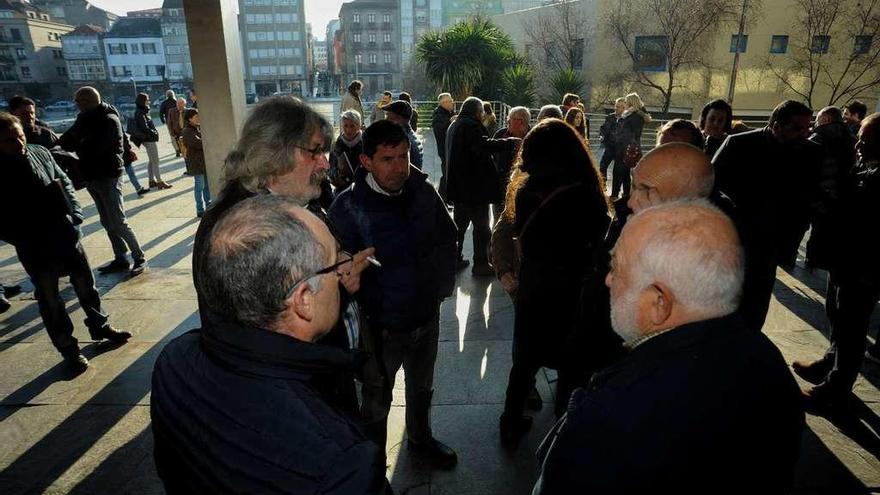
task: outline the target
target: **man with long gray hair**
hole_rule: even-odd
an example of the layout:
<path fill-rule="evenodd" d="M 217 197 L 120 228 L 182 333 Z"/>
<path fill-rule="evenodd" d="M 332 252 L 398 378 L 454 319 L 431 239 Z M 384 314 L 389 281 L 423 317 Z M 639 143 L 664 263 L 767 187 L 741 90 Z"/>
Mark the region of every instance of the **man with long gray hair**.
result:
<path fill-rule="evenodd" d="M 589 387 L 573 393 L 567 414 L 544 442 L 549 446 L 534 494 L 595 493 L 700 492 L 724 479 L 723 493 L 767 492 L 784 493 L 791 483 L 804 421 L 798 389 L 778 349 L 760 332 L 749 332 L 737 309 L 742 288 L 744 259 L 738 236 L 731 220 L 705 200 L 668 203 L 642 211 L 628 222 L 614 249 L 611 271 L 605 280 L 611 291 L 611 317 L 614 330 L 625 342 L 629 354 L 593 377 Z"/>

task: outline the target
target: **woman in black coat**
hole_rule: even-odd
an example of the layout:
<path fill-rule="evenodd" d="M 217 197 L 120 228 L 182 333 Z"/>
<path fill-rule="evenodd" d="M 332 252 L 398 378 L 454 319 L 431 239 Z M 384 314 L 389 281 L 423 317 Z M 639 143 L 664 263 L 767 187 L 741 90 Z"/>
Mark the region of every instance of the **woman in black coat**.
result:
<path fill-rule="evenodd" d="M 631 93 L 625 97 L 626 103 L 626 108 L 619 121 L 616 146 L 617 154 L 614 166 L 611 198 L 616 198 L 622 188 L 623 196 L 628 196 L 631 184 L 630 172 L 638 158 L 634 160 L 635 152 L 640 154 L 642 134 L 645 124 L 651 122 L 652 118 L 645 110 L 644 104 L 637 93 Z"/>
<path fill-rule="evenodd" d="M 582 139 L 573 128 L 561 120 L 549 119 L 542 122 L 528 133 L 523 141 L 522 152 L 507 192 L 505 214 L 510 216 L 519 245 L 519 286 L 515 296 L 515 318 L 513 358 L 504 410 L 500 423 L 502 440 L 511 447 L 531 425 L 531 418 L 523 415 L 526 397 L 535 384 L 535 375 L 542 365 L 559 370 L 556 414 L 563 412 L 573 386 L 579 382 L 576 362 L 585 356 L 571 348 L 582 288 L 592 269 L 592 261 L 604 248 L 603 241 L 610 221 L 609 208 L 604 192 L 604 185 Z"/>
<path fill-rule="evenodd" d="M 131 137 L 131 141 L 139 148 L 142 143 L 146 150 L 149 160 L 148 166 L 149 186 L 151 188 L 167 189 L 173 187 L 162 179 L 160 171 L 160 162 L 157 143 L 159 139 L 159 135 L 150 115 L 150 100 L 148 95 L 144 93 L 138 93 L 136 100 L 136 109 L 134 117 L 134 127 L 129 129 Z"/>
<path fill-rule="evenodd" d="M 699 123 L 699 127 L 704 137 L 705 141 L 704 150 L 711 160 L 727 136 L 731 134 L 732 126 L 732 108 L 725 100 L 717 99 L 706 104 L 702 109 Z"/>

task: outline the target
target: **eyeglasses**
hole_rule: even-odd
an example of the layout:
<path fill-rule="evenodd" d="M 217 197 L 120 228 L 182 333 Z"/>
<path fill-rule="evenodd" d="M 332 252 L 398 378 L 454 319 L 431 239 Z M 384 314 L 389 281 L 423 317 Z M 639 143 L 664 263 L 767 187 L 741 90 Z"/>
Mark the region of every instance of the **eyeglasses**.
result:
<path fill-rule="evenodd" d="M 335 272 L 340 279 L 342 274 L 351 270 L 351 265 L 353 261 L 353 256 L 347 252 L 343 251 L 339 251 L 337 255 L 338 262 L 321 269 L 296 281 L 291 287 L 285 297 L 286 300 L 290 297 L 298 286 L 312 278 Z M 350 265 L 347 267 L 344 265 Z"/>
<path fill-rule="evenodd" d="M 322 144 L 320 144 L 315 146 L 315 147 L 311 149 L 297 145 L 293 146 L 304 151 L 311 155 L 312 160 L 316 160 L 322 156 L 326 156 L 330 151 L 326 150 Z"/>

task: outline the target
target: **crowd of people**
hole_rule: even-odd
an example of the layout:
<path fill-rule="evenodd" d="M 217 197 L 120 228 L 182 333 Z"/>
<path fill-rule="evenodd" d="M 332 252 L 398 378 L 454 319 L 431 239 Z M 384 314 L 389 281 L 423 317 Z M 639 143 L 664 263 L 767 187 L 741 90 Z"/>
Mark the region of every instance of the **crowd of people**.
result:
<path fill-rule="evenodd" d="M 251 112 L 223 167 L 223 187 L 214 203 L 207 189 L 198 113 L 170 95 L 162 118 L 195 180 L 199 225 L 193 248 L 193 274 L 202 326 L 168 342 L 155 363 L 150 412 L 157 470 L 169 493 L 391 493 L 385 474 L 388 419 L 398 370 L 405 372 L 406 449 L 436 469 L 453 469 L 459 461 L 455 450 L 436 437 L 430 421 L 442 302 L 454 292 L 457 273 L 469 266 L 474 277 L 497 277 L 514 304 L 512 364 L 497 430 L 502 447 L 514 451 L 534 423 L 526 411 L 544 407 L 534 379 L 541 367 L 556 369 L 555 424 L 541 444 L 534 493 L 684 491 L 785 492 L 792 482 L 807 412 L 826 415 L 848 414 L 850 393 L 865 355 L 876 360 L 875 349 L 865 349 L 869 318 L 880 295 L 880 264 L 867 247 L 878 243 L 875 216 L 880 198 L 880 114 L 869 115 L 860 103 L 814 111 L 800 102 L 784 101 L 774 109 L 765 127 L 737 133 L 732 107 L 721 99 L 708 102 L 696 124 L 678 118 L 659 127 L 655 148 L 643 152 L 642 133 L 652 118 L 637 93 L 620 97 L 598 131 L 603 157 L 595 160 L 587 115 L 577 94 L 541 108 L 534 123 L 529 108 L 514 106 L 500 122 L 491 105 L 471 95 L 457 107 L 450 93 L 441 93 L 430 118 L 442 174 L 436 189 L 421 169 L 424 153 L 410 96 L 386 93 L 365 122 L 361 82 L 353 80 L 342 100 L 337 137 L 330 122 L 297 98 L 281 96 L 262 100 Z M 78 156 L 78 168 L 117 254 L 110 266 L 142 271 L 147 262 L 125 218 L 119 178 L 125 165 L 126 134 L 118 115 L 93 88 L 81 88 L 76 97 L 81 113 L 73 127 L 60 137 L 40 128 L 32 114 L 0 115 L 0 150 L 15 179 L 1 182 L 2 193 L 37 206 L 4 223 L 0 238 L 14 245 L 37 290 L 41 313 L 54 343 L 68 361 L 83 363 L 58 291 L 58 277 L 69 274 L 85 311 L 91 336 L 122 343 L 132 335 L 108 325 L 80 239 L 82 215 L 71 180 L 46 147 L 53 140 Z M 763 333 L 778 267 L 791 268 L 808 229 L 806 266 L 829 271 L 826 305 L 832 344 L 821 360 L 794 362 L 791 369 L 814 386 L 801 390 L 779 351 Z M 156 127 L 136 114 L 133 144 L 150 143 Z M 465 231 L 473 232 L 473 258 L 464 258 Z M 609 167 L 614 177 L 609 196 L 605 182 Z"/>

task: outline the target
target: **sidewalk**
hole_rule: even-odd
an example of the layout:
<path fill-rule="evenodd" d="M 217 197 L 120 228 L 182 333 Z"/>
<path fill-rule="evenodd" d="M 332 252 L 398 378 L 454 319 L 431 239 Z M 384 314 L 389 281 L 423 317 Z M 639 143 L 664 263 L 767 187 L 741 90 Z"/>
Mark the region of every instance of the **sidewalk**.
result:
<path fill-rule="evenodd" d="M 150 378 L 155 357 L 169 340 L 199 325 L 196 300 L 191 278 L 191 249 L 197 224 L 191 178 L 183 175 L 183 160 L 176 159 L 165 128 L 159 130 L 163 177 L 175 187 L 138 198 L 125 177 L 124 192 L 129 219 L 146 252 L 150 265 L 147 273 L 130 280 L 127 275 L 97 276 L 98 287 L 114 325 L 135 332 L 129 344 L 107 352 L 90 342 L 72 288 L 65 282 L 61 286 L 85 354 L 93 364 L 87 372 L 70 380 L 43 327 L 29 283 L 11 247 L 0 243 L 0 282 L 22 284 L 27 292 L 12 299 L 13 309 L 0 317 L 0 491 L 5 495 L 24 493 L 131 494 L 163 493 L 152 461 L 152 437 L 149 425 Z M 510 299 L 493 279 L 472 278 L 467 270 L 460 275 L 454 296 L 443 303 L 433 411 L 434 434 L 459 452 L 459 466 L 450 472 L 432 472 L 410 456 L 403 445 L 403 375 L 398 378 L 389 430 L 389 478 L 397 494 L 529 494 L 537 473 L 534 449 L 552 423 L 553 373 L 541 374 L 537 385 L 546 405 L 519 450 L 511 454 L 501 448 L 497 430 L 509 370 L 513 317 Z M 842 432 L 825 419 L 809 416 L 794 494 L 854 494 L 880 491 L 880 417 L 880 367 L 867 363 L 854 391 L 864 404 L 862 425 Z M 765 332 L 778 345 L 787 360 L 819 357 L 827 345 L 822 279 L 798 269 L 790 274 L 781 271 Z M 89 195 L 83 190 L 78 193 L 86 211 L 84 244 L 94 268 L 112 259 L 112 252 Z M 429 129 L 425 141 L 425 169 L 435 184 L 439 179 L 439 164 Z M 143 159 L 134 166 L 146 182 L 146 166 Z M 469 256 L 473 246 L 468 236 L 465 249 Z M 872 336 L 880 321 L 876 313 L 871 332 Z"/>

